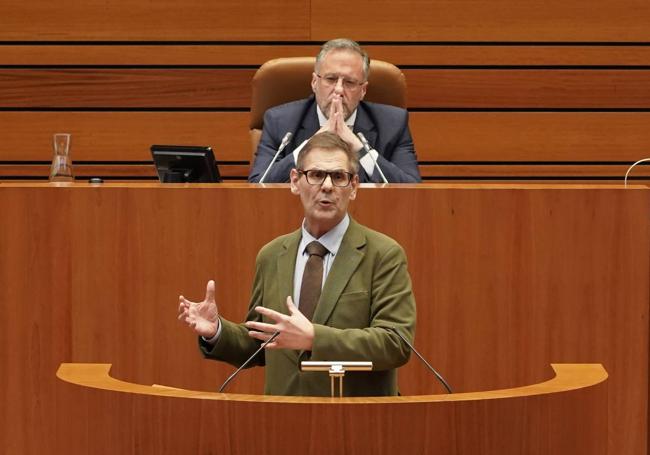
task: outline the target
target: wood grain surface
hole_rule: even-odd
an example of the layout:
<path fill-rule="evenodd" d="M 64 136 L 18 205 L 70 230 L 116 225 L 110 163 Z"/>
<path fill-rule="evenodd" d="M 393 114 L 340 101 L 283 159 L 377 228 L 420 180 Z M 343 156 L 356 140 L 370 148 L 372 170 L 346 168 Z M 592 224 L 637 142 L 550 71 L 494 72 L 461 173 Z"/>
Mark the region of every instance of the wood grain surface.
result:
<path fill-rule="evenodd" d="M 527 387 L 518 395 L 511 391 L 419 397 L 321 399 L 294 397 L 267 397 L 173 390 L 159 386 L 151 387 L 113 381 L 112 385 L 125 393 L 115 393 L 64 384 L 57 389 L 59 401 L 67 404 L 77 420 L 85 418 L 99 424 L 87 427 L 59 424 L 57 450 L 69 453 L 82 453 L 91 448 L 94 453 L 132 453 L 144 451 L 151 453 L 212 453 L 214 446 L 221 452 L 282 454 L 290 451 L 321 454 L 374 452 L 384 455 L 397 452 L 431 454 L 535 454 L 607 453 L 606 386 L 602 383 L 576 390 L 560 391 L 562 381 L 572 390 L 576 384 L 575 378 L 563 381 L 563 365 L 555 365 L 559 377 L 554 381 Z M 91 376 L 88 365 L 84 365 L 84 377 L 101 387 Z M 60 366 L 58 375 L 71 377 L 63 371 L 74 366 L 69 364 Z M 604 378 L 602 367 L 600 374 L 590 371 L 585 376 Z M 112 411 L 97 413 L 97 409 Z"/>
<path fill-rule="evenodd" d="M 244 184 L 183 186 L 105 184 L 101 186 L 0 183 L 0 201 L 5 219 L 0 225 L 0 283 L 0 303 L 5 316 L 0 323 L 0 364 L 12 373 L 0 375 L 0 399 L 4 404 L 0 429 L 0 445 L 32 454 L 65 437 L 68 421 L 82 427 L 81 445 L 99 438 L 108 446 L 125 443 L 116 428 L 102 433 L 101 426 L 110 424 L 111 413 L 146 412 L 172 412 L 163 403 L 102 400 L 106 412 L 91 426 L 87 421 L 87 397 L 76 388 L 64 392 L 53 375 L 61 362 L 112 363 L 114 375 L 126 381 L 214 391 L 231 371 L 230 367 L 200 359 L 193 334 L 175 320 L 178 294 L 200 300 L 208 278 L 217 279 L 217 299 L 224 317 L 241 321 L 247 305 L 256 253 L 268 240 L 297 228 L 302 210 L 283 184 L 264 189 Z M 384 188 L 362 187 L 351 213 L 359 221 L 396 239 L 406 250 L 418 308 L 417 349 L 439 369 L 458 392 L 517 387 L 548 379 L 548 363 L 602 363 L 610 374 L 608 404 L 610 453 L 637 454 L 645 450 L 647 439 L 649 256 L 648 189 L 607 187 L 422 185 Z M 435 394 L 443 390 L 414 357 L 400 372 L 400 388 L 404 395 Z M 240 375 L 231 391 L 239 394 L 261 392 L 261 369 Z M 147 439 L 153 428 L 138 424 L 134 437 Z M 60 400 L 77 396 L 80 404 L 69 410 Z M 34 426 L 39 427 L 39 438 L 31 437 Z"/>
<path fill-rule="evenodd" d="M 43 0 L 36 0 L 13 5 L 3 12 L 3 28 L 0 34 L 0 40 L 35 41 L 118 41 L 129 40 L 162 41 L 187 40 L 191 41 L 212 40 L 307 40 L 310 33 L 309 14 L 310 2 L 303 0 L 240 2 L 225 1 L 206 3 L 199 0 L 189 0 L 182 3 L 166 0 L 154 3 L 117 0 L 83 2 L 75 0 L 54 6 Z"/>
<path fill-rule="evenodd" d="M 601 364 L 551 364 L 553 377 L 542 382 L 512 388 L 459 393 L 449 393 L 428 395 L 347 397 L 282 396 L 250 394 L 239 394 L 181 389 L 159 384 L 147 385 L 124 381 L 111 375 L 111 364 L 77 363 L 62 363 L 57 370 L 56 375 L 58 379 L 76 385 L 110 391 L 173 398 L 187 398 L 203 400 L 246 402 L 329 405 L 341 403 L 346 404 L 390 404 L 494 400 L 505 400 L 515 398 L 538 396 L 574 391 L 595 386 L 607 380 L 607 373 Z"/>
<path fill-rule="evenodd" d="M 232 453 L 252 453 L 281 454 L 291 451 L 315 453 L 361 453 L 371 447 L 374 453 L 389 454 L 398 450 L 414 453 L 468 454 L 472 453 L 508 455 L 553 453 L 559 455 L 586 452 L 593 454 L 607 454 L 607 388 L 603 381 L 607 376 L 601 365 L 553 364 L 557 376 L 545 382 L 511 389 L 444 395 L 351 398 L 281 397 L 192 391 L 155 385 L 149 386 L 120 381 L 106 375 L 111 365 L 93 364 L 62 364 L 57 371 L 58 378 L 83 387 L 75 387 L 65 384 L 58 389 L 58 400 L 90 420 L 96 420 L 96 409 L 106 409 L 106 399 L 111 398 L 111 415 L 102 414 L 102 427 L 92 433 L 71 425 L 61 425 L 57 451 L 70 453 L 94 450 L 103 435 L 117 433 L 119 427 L 127 426 L 137 439 L 137 445 L 123 435 L 100 447 L 99 452 L 199 452 L 213 446 Z M 179 420 L 183 421 L 182 430 L 169 434 L 164 430 Z M 204 431 L 202 423 L 212 423 L 210 431 Z M 131 410 L 116 403 L 132 404 Z M 102 389 L 99 393 L 86 387 Z M 282 437 L 290 431 L 292 438 Z"/>
<path fill-rule="evenodd" d="M 422 176 L 437 179 L 466 177 L 471 180 L 520 177 L 531 180 L 543 178 L 604 178 L 621 179 L 631 163 L 648 156 L 650 113 L 640 112 L 412 112 L 409 117 Z M 0 122 L 6 130 L 0 154 L 0 178 L 47 177 L 52 152 L 51 137 L 56 132 L 72 133 L 72 155 L 79 176 L 107 176 L 124 178 L 154 176 L 149 148 L 153 143 L 211 145 L 224 176 L 245 180 L 251 160 L 247 113 L 203 112 L 0 112 Z M 631 177 L 648 176 L 648 166 L 639 166 L 632 172 Z"/>
<path fill-rule="evenodd" d="M 650 8 L 644 0 L 627 0 L 620 2 L 605 0 L 596 3 L 583 0 L 564 1 L 552 0 L 541 3 L 506 0 L 499 2 L 461 2 L 414 0 L 399 2 L 363 0 L 352 5 L 338 1 L 302 0 L 260 1 L 247 3 L 219 2 L 208 4 L 193 0 L 181 4 L 166 0 L 152 5 L 145 2 L 128 2 L 124 0 L 93 2 L 72 1 L 55 7 L 43 0 L 13 5 L 4 12 L 0 40 L 119 41 L 127 40 L 164 41 L 274 40 L 279 41 L 311 40 L 322 41 L 338 36 L 347 36 L 360 41 L 549 41 L 598 41 L 647 42 L 649 37 L 647 24 L 650 19 Z"/>
<path fill-rule="evenodd" d="M 555 42 L 588 41 L 647 42 L 650 35 L 647 24 L 650 20 L 650 5 L 642 0 L 628 0 L 621 2 L 606 0 L 595 3 L 583 0 L 547 0 L 543 2 L 524 2 L 513 0 L 494 2 L 477 1 L 471 2 L 453 2 L 442 0 L 410 0 L 403 2 L 392 2 L 387 0 L 355 2 L 354 9 L 340 0 L 315 0 L 311 2 L 312 39 L 326 40 L 333 36 L 351 36 L 361 40 L 408 41 L 520 41 Z M 343 10 L 347 13 L 341 16 L 330 12 Z"/>
<path fill-rule="evenodd" d="M 514 161 L 565 162 L 632 162 L 649 155 L 650 131 L 647 126 L 650 122 L 650 113 L 567 112 L 563 113 L 529 112 L 525 113 L 493 112 L 415 112 L 410 114 L 410 125 L 419 162 L 510 162 Z M 151 160 L 149 147 L 155 143 L 211 145 L 220 161 L 247 161 L 251 159 L 248 125 L 249 113 L 185 112 L 0 112 L 0 122 L 6 129 L 0 153 L 0 161 L 50 161 L 52 152 L 52 134 L 59 132 L 72 133 L 72 159 L 82 161 L 136 161 Z"/>
<path fill-rule="evenodd" d="M 205 42 L 198 44 L 185 43 L 169 44 L 163 43 L 146 45 L 137 43 L 100 45 L 90 43 L 80 44 L 44 44 L 18 45 L 7 44 L 1 46 L 2 63 L 6 65 L 240 65 L 260 65 L 274 58 L 315 56 L 321 47 L 319 41 L 312 44 L 290 43 L 248 43 L 226 42 L 214 44 Z M 482 44 L 460 43 L 456 44 L 417 42 L 396 44 L 388 42 L 377 44 L 363 44 L 370 58 L 390 62 L 396 65 L 488 65 L 573 66 L 590 65 L 611 66 L 615 65 L 632 66 L 647 65 L 650 58 L 650 47 L 641 45 L 609 45 L 565 44 L 559 45 L 545 44 Z"/>
<path fill-rule="evenodd" d="M 221 68 L 150 68 L 36 69 L 11 69 L 0 69 L 0 82 L 4 88 L 0 108 L 223 108 L 250 108 L 251 81 L 255 69 Z M 575 108 L 626 109 L 650 107 L 650 70 L 597 69 L 403 69 L 408 88 L 406 105 L 410 108 L 454 108 L 475 109 L 498 108 Z"/>
<path fill-rule="evenodd" d="M 364 190 L 353 209 L 355 218 L 397 238 L 407 249 L 419 307 L 418 346 L 462 390 L 513 386 L 542 380 L 549 362 L 602 362 L 610 373 L 608 453 L 631 455 L 648 453 L 648 201 L 646 189 L 534 186 L 529 182 L 545 178 L 608 178 L 648 154 L 650 4 L 644 0 L 516 2 L 382 1 L 348 3 L 292 0 L 247 2 L 127 2 L 123 0 L 50 2 L 35 0 L 3 8 L 0 43 L 0 303 L 4 317 L 0 322 L 0 448 L 8 453 L 42 453 L 73 441 L 68 453 L 96 452 L 129 453 L 148 443 L 154 453 L 164 453 L 179 436 L 175 425 L 200 417 L 200 432 L 212 434 L 214 418 L 229 422 L 224 431 L 251 430 L 258 418 L 233 419 L 232 409 L 208 410 L 198 404 L 173 407 L 151 400 L 120 400 L 57 385 L 53 372 L 64 361 L 113 363 L 117 376 L 145 383 L 161 382 L 188 388 L 213 389 L 231 370 L 197 358 L 194 338 L 172 321 L 178 292 L 201 297 L 205 280 L 217 276 L 223 312 L 237 320 L 246 304 L 255 254 L 262 243 L 297 226 L 301 212 L 285 188 L 224 185 L 219 188 L 105 184 L 100 187 L 8 183 L 5 178 L 44 178 L 51 158 L 51 134 L 71 131 L 78 174 L 151 178 L 149 145 L 162 142 L 212 145 L 228 177 L 243 177 L 251 157 L 247 127 L 251 76 L 259 64 L 274 57 L 313 55 L 322 41 L 344 35 L 363 42 L 372 57 L 401 65 L 406 75 L 412 129 L 423 175 L 433 178 L 520 179 L 528 185 L 430 185 Z M 413 360 L 400 374 L 405 393 L 437 393 L 437 388 Z M 451 453 L 484 453 L 493 441 L 483 435 L 474 447 L 458 436 L 453 447 L 438 447 L 432 434 L 425 445 Z M 290 416 L 280 422 L 270 413 L 261 431 L 281 445 L 288 443 L 282 425 L 305 425 Z M 370 441 L 364 451 L 418 452 L 418 446 L 397 446 L 389 432 Z M 541 436 L 556 428 L 548 413 L 540 416 L 541 430 L 528 438 L 540 453 L 551 453 Z M 235 383 L 235 391 L 259 392 L 262 375 L 252 370 Z M 389 422 L 404 431 L 424 428 L 404 407 Z M 376 418 L 369 407 L 358 415 L 363 434 L 376 435 Z M 215 448 L 183 435 L 190 453 L 213 453 Z M 425 423 L 455 434 L 456 423 L 429 416 Z M 520 421 L 496 422 L 486 431 L 504 435 Z M 164 432 L 147 424 L 146 415 L 166 415 Z M 246 441 L 225 439 L 225 450 L 245 452 Z M 349 452 L 357 439 L 345 432 L 340 439 Z M 89 419 L 97 399 L 108 412 Z M 124 416 L 125 426 L 114 426 L 113 415 Z M 638 167 L 633 176 L 648 175 L 647 167 Z M 305 451 L 319 453 L 316 442 Z M 341 419 L 340 410 L 326 416 Z"/>

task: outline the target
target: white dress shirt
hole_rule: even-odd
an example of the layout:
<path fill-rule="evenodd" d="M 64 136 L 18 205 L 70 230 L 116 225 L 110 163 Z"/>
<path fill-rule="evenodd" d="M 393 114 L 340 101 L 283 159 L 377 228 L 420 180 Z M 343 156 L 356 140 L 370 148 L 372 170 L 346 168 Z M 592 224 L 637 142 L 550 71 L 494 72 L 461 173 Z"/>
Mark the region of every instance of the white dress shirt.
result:
<path fill-rule="evenodd" d="M 323 258 L 323 278 L 322 285 L 324 285 L 327 276 L 340 247 L 344 235 L 350 223 L 349 216 L 346 214 L 344 218 L 333 228 L 322 236 L 317 239 L 307 232 L 304 225 L 304 220 L 302 227 L 302 238 L 299 244 L 298 248 L 294 273 L 293 300 L 295 305 L 299 308 L 299 299 L 304 271 L 309 256 L 306 251 L 307 245 L 316 240 L 322 244 L 329 252 Z"/>

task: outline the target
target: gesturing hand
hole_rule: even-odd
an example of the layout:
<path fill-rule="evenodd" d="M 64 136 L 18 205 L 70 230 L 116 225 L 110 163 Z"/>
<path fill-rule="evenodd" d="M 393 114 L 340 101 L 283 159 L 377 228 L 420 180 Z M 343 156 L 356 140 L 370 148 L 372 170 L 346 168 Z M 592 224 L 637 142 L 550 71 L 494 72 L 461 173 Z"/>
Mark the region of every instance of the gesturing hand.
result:
<path fill-rule="evenodd" d="M 251 321 L 244 323 L 249 330 L 249 336 L 262 341 L 268 340 L 274 333 L 279 331 L 280 335 L 273 341 L 266 346 L 267 349 L 286 349 L 305 350 L 310 351 L 312 347 L 314 335 L 314 329 L 312 324 L 298 309 L 294 304 L 290 296 L 288 296 L 286 302 L 287 307 L 289 311 L 289 316 L 264 307 L 259 306 L 254 309 L 259 313 L 274 321 L 274 324 Z"/>
<path fill-rule="evenodd" d="M 179 312 L 178 319 L 185 322 L 197 333 L 207 339 L 213 338 L 217 331 L 218 325 L 218 311 L 214 296 L 215 292 L 215 282 L 211 280 L 207 283 L 205 299 L 201 302 L 193 302 L 186 299 L 181 295 L 179 298 Z"/>

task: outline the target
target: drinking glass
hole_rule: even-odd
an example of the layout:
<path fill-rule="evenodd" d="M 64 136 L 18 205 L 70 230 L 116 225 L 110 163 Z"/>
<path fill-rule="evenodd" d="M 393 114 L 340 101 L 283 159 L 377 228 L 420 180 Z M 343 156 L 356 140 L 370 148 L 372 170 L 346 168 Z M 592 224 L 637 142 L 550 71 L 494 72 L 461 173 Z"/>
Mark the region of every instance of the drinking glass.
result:
<path fill-rule="evenodd" d="M 53 135 L 53 152 L 54 152 L 51 166 L 49 180 L 52 182 L 70 182 L 74 181 L 72 162 L 70 151 L 71 135 L 67 133 L 58 133 Z"/>

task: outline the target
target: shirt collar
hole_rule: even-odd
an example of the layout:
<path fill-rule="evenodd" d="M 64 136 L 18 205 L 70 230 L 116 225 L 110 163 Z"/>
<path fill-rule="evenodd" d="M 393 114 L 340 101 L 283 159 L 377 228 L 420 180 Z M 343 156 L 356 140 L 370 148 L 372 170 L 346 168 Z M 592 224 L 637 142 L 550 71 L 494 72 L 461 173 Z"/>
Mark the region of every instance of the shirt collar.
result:
<path fill-rule="evenodd" d="M 319 126 L 323 126 L 327 121 L 328 120 L 325 116 L 320 108 L 321 107 L 317 105 L 317 113 L 319 122 Z M 345 122 L 348 127 L 353 128 L 356 118 L 358 107 L 350 116 Z"/>
<path fill-rule="evenodd" d="M 302 226 L 302 238 L 299 247 L 300 254 L 305 254 L 306 246 L 312 241 L 316 240 L 322 244 L 329 252 L 332 256 L 336 256 L 337 253 L 345 233 L 350 223 L 349 215 L 346 213 L 343 219 L 333 228 L 318 239 L 314 238 L 306 229 L 304 219 Z"/>

